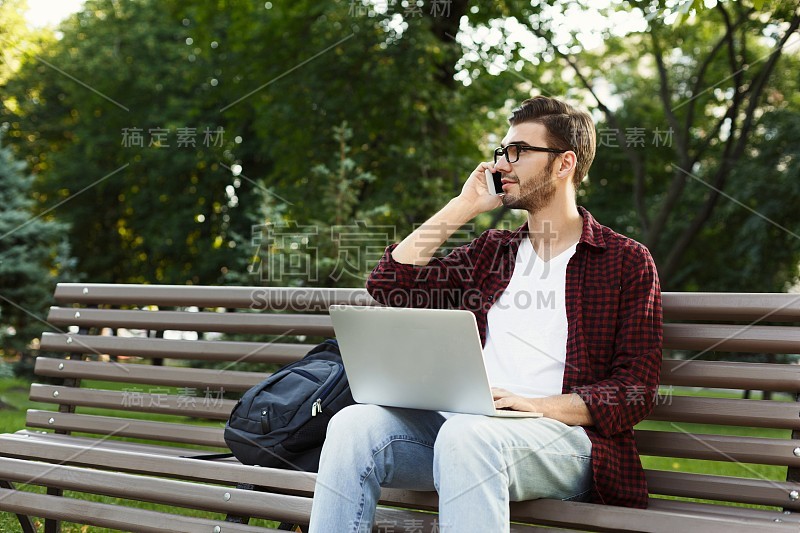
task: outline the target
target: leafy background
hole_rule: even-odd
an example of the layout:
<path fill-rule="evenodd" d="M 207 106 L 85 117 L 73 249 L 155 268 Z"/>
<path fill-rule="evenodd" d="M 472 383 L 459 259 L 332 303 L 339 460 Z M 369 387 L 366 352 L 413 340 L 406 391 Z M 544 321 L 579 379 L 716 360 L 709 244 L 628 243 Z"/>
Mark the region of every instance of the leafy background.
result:
<path fill-rule="evenodd" d="M 366 2 L 340 0 L 277 2 L 142 0 L 89 0 L 55 30 L 30 28 L 23 17 L 25 0 L 0 1 L 0 122 L 3 132 L 0 141 L 0 330 L 4 355 L 13 358 L 35 347 L 55 281 L 131 283 L 360 286 L 387 243 L 398 241 L 458 192 L 467 175 L 503 135 L 510 108 L 535 93 L 563 97 L 591 111 L 598 125 L 598 155 L 578 199 L 602 222 L 647 244 L 656 259 L 664 290 L 721 291 L 786 291 L 797 283 L 800 247 L 795 207 L 800 199 L 798 168 L 800 110 L 797 6 L 791 2 L 558 1 L 554 2 Z M 521 213 L 500 210 L 482 215 L 455 235 L 454 246 L 490 227 L 516 227 Z M 178 138 L 193 130 L 194 146 Z M 138 128 L 142 146 L 129 141 Z"/>

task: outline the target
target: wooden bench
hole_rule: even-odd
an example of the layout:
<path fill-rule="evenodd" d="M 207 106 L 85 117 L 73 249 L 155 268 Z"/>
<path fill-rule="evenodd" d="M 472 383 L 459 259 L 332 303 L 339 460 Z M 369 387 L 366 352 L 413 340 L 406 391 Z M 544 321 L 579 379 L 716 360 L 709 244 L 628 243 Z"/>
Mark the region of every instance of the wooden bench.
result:
<path fill-rule="evenodd" d="M 35 369 L 42 382 L 31 385 L 30 399 L 55 405 L 51 410 L 31 409 L 27 414 L 28 429 L 0 436 L 0 510 L 18 514 L 23 531 L 34 532 L 31 517 L 45 518 L 46 531 L 57 531 L 61 520 L 131 531 L 246 532 L 271 530 L 233 521 L 238 516 L 305 524 L 309 517 L 315 474 L 247 466 L 232 460 L 200 461 L 182 456 L 223 449 L 222 428 L 237 395 L 265 377 L 263 371 L 232 370 L 239 363 L 287 363 L 303 356 L 318 340 L 334 335 L 326 309 L 331 303 L 374 304 L 364 289 L 317 289 L 79 284 L 59 284 L 48 321 L 63 331 L 43 334 L 42 351 L 67 353 L 68 359 L 39 356 Z M 694 360 L 698 352 L 753 352 L 771 354 L 800 353 L 800 294 L 751 294 L 665 293 L 665 351 L 661 400 L 648 420 L 665 422 L 662 427 L 636 430 L 641 455 L 672 458 L 683 465 L 689 459 L 742 463 L 754 475 L 736 477 L 663 470 L 647 470 L 652 503 L 644 510 L 550 500 L 511 503 L 516 531 L 540 531 L 543 525 L 579 530 L 690 531 L 799 531 L 800 507 L 800 407 L 795 401 L 800 390 L 800 365 Z M 434 531 L 436 493 L 384 490 L 377 520 L 383 531 Z M 792 395 L 773 400 L 680 396 L 683 387 L 770 391 Z M 767 429 L 784 430 L 768 437 L 695 433 L 690 423 L 750 428 L 755 436 Z M 774 465 L 787 470 L 786 480 L 760 479 L 758 465 Z M 137 501 L 164 504 L 163 510 L 141 509 L 130 504 Z M 99 503 L 86 494 L 121 498 L 121 504 Z M 191 368 L 191 361 L 218 362 L 221 368 Z M 14 484 L 47 486 L 47 493 L 22 490 Z M 207 517 L 185 516 L 184 509 L 208 510 Z M 659 496 L 697 498 L 730 505 L 670 499 Z M 143 414 L 163 415 L 170 418 L 151 422 Z M 171 338 L 175 330 L 200 338 Z M 237 488 L 237 483 L 260 487 L 260 492 Z M 731 503 L 750 504 L 769 508 L 745 508 Z"/>

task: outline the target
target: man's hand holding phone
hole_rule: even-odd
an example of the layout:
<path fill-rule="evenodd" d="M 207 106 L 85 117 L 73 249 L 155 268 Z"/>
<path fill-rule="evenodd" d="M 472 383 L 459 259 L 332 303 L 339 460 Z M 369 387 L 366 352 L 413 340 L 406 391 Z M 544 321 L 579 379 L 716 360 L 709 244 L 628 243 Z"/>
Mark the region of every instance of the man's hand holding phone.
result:
<path fill-rule="evenodd" d="M 453 198 L 438 212 L 415 230 L 400 243 L 392 252 L 392 258 L 401 263 L 422 266 L 428 264 L 433 255 L 450 236 L 459 228 L 479 214 L 499 207 L 502 203 L 500 196 L 491 193 L 487 181 L 486 171 L 495 171 L 494 163 L 483 162 L 478 165 L 465 182 L 459 195 Z"/>
<path fill-rule="evenodd" d="M 461 193 L 458 197 L 458 200 L 470 206 L 478 214 L 494 209 L 503 204 L 498 193 L 502 194 L 502 189 L 496 189 L 491 182 L 493 178 L 492 174 L 495 170 L 494 165 L 489 162 L 482 162 L 475 169 L 464 184 Z"/>

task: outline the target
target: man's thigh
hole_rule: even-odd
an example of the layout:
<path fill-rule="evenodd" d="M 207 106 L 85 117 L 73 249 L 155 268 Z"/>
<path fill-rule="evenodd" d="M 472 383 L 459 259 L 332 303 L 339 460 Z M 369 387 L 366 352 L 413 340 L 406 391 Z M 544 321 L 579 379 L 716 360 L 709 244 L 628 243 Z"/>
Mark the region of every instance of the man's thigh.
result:
<path fill-rule="evenodd" d="M 583 499 L 592 486 L 591 456 L 591 442 L 581 426 L 569 426 L 549 418 L 514 419 L 473 415 L 455 415 L 447 420 L 440 430 L 437 440 L 437 454 L 449 450 L 466 461 L 474 460 L 484 454 L 496 454 L 502 471 L 496 473 L 508 476 L 509 494 L 511 502 L 538 498 Z"/>
<path fill-rule="evenodd" d="M 364 477 L 376 475 L 381 486 L 422 490 L 433 490 L 432 464 L 433 460 L 433 448 L 437 433 L 444 420 L 438 412 L 357 404 L 343 409 L 332 418 L 326 439 L 326 458 L 341 462 L 345 456 L 360 464 L 353 465 Z"/>

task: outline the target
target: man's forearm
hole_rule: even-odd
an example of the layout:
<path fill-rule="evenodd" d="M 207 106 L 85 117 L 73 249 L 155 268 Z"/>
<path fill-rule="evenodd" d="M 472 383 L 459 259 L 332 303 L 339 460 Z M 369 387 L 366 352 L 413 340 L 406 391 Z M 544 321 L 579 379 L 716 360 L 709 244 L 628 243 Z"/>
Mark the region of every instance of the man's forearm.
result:
<path fill-rule="evenodd" d="M 568 425 L 592 426 L 595 422 L 584 400 L 577 394 L 564 394 L 538 398 L 523 397 L 500 388 L 492 388 L 495 403 L 495 407 L 499 409 L 508 408 L 521 411 L 540 412 L 546 417 L 554 419 Z"/>
<path fill-rule="evenodd" d="M 473 219 L 478 214 L 473 207 L 460 200 L 456 197 L 427 221 L 416 229 L 401 242 L 392 252 L 393 259 L 400 263 L 423 266 L 427 264 L 435 253 L 448 238 L 463 225 Z"/>
<path fill-rule="evenodd" d="M 546 417 L 554 419 L 568 425 L 590 426 L 594 425 L 594 421 L 583 399 L 578 395 L 573 393 L 532 399 L 534 409 L 543 413 Z"/>

